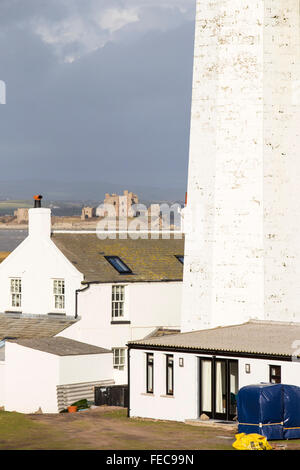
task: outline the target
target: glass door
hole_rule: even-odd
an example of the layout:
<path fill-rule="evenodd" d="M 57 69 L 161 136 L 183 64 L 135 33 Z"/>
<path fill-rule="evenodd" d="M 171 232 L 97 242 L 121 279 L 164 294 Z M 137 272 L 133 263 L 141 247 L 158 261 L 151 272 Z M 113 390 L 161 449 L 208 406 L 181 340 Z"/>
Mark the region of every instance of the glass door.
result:
<path fill-rule="evenodd" d="M 239 389 L 238 386 L 238 361 L 229 361 L 229 391 L 230 395 L 229 404 L 229 419 L 232 419 L 231 420 L 237 416 L 237 394 Z"/>
<path fill-rule="evenodd" d="M 227 373 L 226 360 L 216 360 L 215 363 L 215 419 L 227 419 Z"/>
<path fill-rule="evenodd" d="M 231 420 L 237 415 L 237 403 L 236 398 L 238 391 L 238 361 L 234 360 L 213 358 L 209 359 L 204 357 L 200 358 L 200 381 L 199 385 L 200 397 L 200 415 L 205 414 L 212 419 Z"/>
<path fill-rule="evenodd" d="M 205 414 L 211 418 L 213 410 L 212 407 L 212 359 L 200 359 L 200 415 Z"/>

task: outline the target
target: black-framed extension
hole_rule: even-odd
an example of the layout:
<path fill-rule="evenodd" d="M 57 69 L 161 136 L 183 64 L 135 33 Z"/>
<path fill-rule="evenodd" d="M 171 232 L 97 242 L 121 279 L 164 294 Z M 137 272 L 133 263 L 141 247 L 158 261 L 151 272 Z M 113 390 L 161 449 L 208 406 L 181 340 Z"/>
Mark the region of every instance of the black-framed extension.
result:
<path fill-rule="evenodd" d="M 157 352 L 166 355 L 173 355 L 174 359 L 174 369 L 176 369 L 178 360 L 178 366 L 184 372 L 187 361 L 187 356 L 184 358 L 181 354 L 194 356 L 197 361 L 196 369 L 197 373 L 194 378 L 197 388 L 197 410 L 192 419 L 196 419 L 204 413 L 213 419 L 232 420 L 236 415 L 236 401 L 235 397 L 240 385 L 240 373 L 242 376 L 244 386 L 248 383 L 254 368 L 256 364 L 252 362 L 248 372 L 244 370 L 247 365 L 248 359 L 263 361 L 267 368 L 267 375 L 271 372 L 268 368 L 275 367 L 270 365 L 269 361 L 280 361 L 282 364 L 294 361 L 294 356 L 283 353 L 279 355 L 274 353 L 243 352 L 228 350 L 207 349 L 203 348 L 178 346 L 136 343 L 128 343 L 128 376 L 129 398 L 128 416 L 131 416 L 130 402 L 133 392 L 130 392 L 132 371 L 130 373 L 131 352 L 134 350 L 140 350 L 145 357 L 144 361 L 148 363 L 147 371 L 152 379 L 152 387 L 153 391 L 149 394 L 154 394 L 153 383 L 154 358 L 153 354 Z M 203 394 L 205 383 L 208 388 L 206 391 L 207 397 L 210 390 L 211 403 L 211 407 L 204 406 Z M 173 377 L 173 387 L 180 390 L 183 384 L 176 382 L 178 376 L 175 371 Z M 206 366 L 210 372 L 205 371 L 208 376 L 204 377 L 206 373 L 201 371 L 201 361 L 206 361 L 211 364 Z M 279 377 L 279 369 L 278 364 L 274 364 L 277 368 L 275 375 L 272 370 L 273 379 Z M 268 381 L 270 378 L 263 374 L 260 381 Z M 166 371 L 162 371 L 166 385 Z M 221 387 L 220 382 L 222 385 L 222 400 L 220 392 Z M 240 361 L 242 361 L 242 368 L 238 366 Z M 220 381 L 221 374 L 225 379 Z M 145 359 L 149 353 L 149 361 Z M 174 420 L 177 416 L 174 412 Z"/>

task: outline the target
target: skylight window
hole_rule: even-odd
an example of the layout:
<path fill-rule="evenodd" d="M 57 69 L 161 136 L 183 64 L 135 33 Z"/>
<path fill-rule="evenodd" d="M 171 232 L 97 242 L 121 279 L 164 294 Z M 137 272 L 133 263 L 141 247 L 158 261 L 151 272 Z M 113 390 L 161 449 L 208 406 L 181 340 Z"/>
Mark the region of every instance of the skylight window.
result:
<path fill-rule="evenodd" d="M 115 256 L 105 256 L 106 260 L 121 274 L 131 274 L 132 272 L 131 270 L 119 257 Z"/>
<path fill-rule="evenodd" d="M 182 255 L 176 255 L 176 257 L 183 265 L 184 263 L 184 256 Z"/>

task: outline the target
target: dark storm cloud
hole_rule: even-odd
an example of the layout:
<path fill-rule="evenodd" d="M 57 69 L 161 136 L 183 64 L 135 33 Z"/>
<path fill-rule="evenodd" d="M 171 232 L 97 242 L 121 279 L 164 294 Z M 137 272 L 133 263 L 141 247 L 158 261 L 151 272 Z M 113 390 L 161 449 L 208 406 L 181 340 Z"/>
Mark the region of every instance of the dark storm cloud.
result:
<path fill-rule="evenodd" d="M 7 83 L 7 105 L 0 105 L 0 154 L 4 164 L 0 180 L 35 178 L 73 181 L 84 180 L 106 180 L 130 186 L 138 181 L 139 185 L 177 187 L 184 191 L 186 180 L 192 71 L 194 1 L 159 1 L 154 0 L 100 1 L 67 1 L 1 0 L 0 5 L 0 79 Z"/>

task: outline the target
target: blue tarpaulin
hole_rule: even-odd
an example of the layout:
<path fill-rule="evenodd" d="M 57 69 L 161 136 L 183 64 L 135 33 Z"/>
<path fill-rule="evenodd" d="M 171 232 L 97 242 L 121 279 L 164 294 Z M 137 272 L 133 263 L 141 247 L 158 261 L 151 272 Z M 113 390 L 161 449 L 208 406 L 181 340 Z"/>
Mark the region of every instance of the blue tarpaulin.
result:
<path fill-rule="evenodd" d="M 239 433 L 243 432 L 247 434 L 256 433 L 266 436 L 268 440 L 300 438 L 300 387 L 282 384 L 259 384 L 257 385 L 252 385 L 241 388 L 237 396 L 238 421 L 239 425 L 238 429 Z"/>

